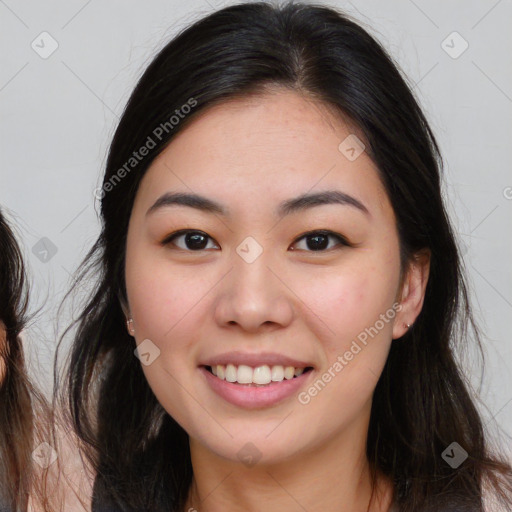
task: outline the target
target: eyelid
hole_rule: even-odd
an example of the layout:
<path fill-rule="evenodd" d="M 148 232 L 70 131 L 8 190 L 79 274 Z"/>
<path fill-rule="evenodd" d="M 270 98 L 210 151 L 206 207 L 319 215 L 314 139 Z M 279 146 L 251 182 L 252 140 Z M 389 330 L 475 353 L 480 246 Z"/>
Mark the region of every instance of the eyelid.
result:
<path fill-rule="evenodd" d="M 169 244 L 176 238 L 183 235 L 190 233 L 197 233 L 202 235 L 211 240 L 213 240 L 217 243 L 213 238 L 205 232 L 197 229 L 186 228 L 186 229 L 177 230 L 172 233 L 168 235 L 161 241 L 161 245 L 165 246 Z M 177 248 L 186 252 L 196 252 L 198 253 L 204 250 L 194 251 Z"/>
<path fill-rule="evenodd" d="M 321 234 L 319 235 L 329 236 L 337 239 L 341 243 L 338 245 L 352 247 L 352 244 L 342 235 L 336 232 L 330 230 L 322 229 L 317 229 L 315 230 L 311 230 L 304 233 L 298 236 L 294 241 L 292 245 L 296 244 L 297 242 L 310 235 Z M 329 252 L 333 250 L 333 247 L 332 249 L 317 251 L 305 251 L 311 253 L 325 253 Z"/>

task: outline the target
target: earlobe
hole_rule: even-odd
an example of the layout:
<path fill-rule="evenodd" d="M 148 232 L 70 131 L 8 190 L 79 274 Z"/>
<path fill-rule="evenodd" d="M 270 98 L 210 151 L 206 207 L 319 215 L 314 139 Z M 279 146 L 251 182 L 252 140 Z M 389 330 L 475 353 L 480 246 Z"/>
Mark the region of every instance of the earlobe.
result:
<path fill-rule="evenodd" d="M 402 284 L 400 305 L 402 306 L 399 314 L 396 318 L 396 322 L 393 328 L 393 339 L 399 339 L 410 330 L 421 310 L 423 306 L 430 267 L 430 250 L 425 249 L 416 253 L 411 260 L 404 280 Z"/>
<path fill-rule="evenodd" d="M 125 315 L 126 320 L 126 324 L 127 330 L 130 336 L 134 336 L 135 332 L 134 325 L 129 308 L 125 302 L 124 300 L 120 299 L 119 302 L 124 315 Z"/>
<path fill-rule="evenodd" d="M 126 320 L 126 322 L 128 333 L 132 336 L 134 336 L 135 332 L 135 330 L 133 324 L 133 320 L 134 319 L 130 318 Z"/>

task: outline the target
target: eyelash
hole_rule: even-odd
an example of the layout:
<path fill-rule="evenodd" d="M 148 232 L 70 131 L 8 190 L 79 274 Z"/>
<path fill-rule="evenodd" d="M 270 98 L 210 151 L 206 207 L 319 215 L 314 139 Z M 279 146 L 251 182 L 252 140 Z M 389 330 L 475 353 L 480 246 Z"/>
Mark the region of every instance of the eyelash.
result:
<path fill-rule="evenodd" d="M 344 246 L 349 247 L 353 247 L 341 234 L 328 230 L 313 230 L 305 233 L 296 238 L 293 244 L 295 244 L 301 240 L 308 237 L 308 236 L 319 235 L 336 238 L 339 242 L 340 247 L 338 249 Z M 172 242 L 177 238 L 190 233 L 194 233 L 202 235 L 213 241 L 213 238 L 200 230 L 184 229 L 172 233 L 165 238 L 161 243 L 164 247 L 170 244 L 176 245 Z M 324 249 L 316 251 L 303 249 L 305 252 L 316 253 L 324 253 L 332 251 L 333 248 L 329 249 Z M 178 247 L 178 250 L 181 250 L 185 252 L 197 253 L 205 251 L 206 249 L 191 250 Z"/>

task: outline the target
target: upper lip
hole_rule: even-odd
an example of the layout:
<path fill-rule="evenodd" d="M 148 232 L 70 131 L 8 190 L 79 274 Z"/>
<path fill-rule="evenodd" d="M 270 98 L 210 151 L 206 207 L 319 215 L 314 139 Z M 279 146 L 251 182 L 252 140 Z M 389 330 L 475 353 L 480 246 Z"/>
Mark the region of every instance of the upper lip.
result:
<path fill-rule="evenodd" d="M 271 366 L 280 365 L 285 366 L 292 366 L 296 368 L 314 367 L 312 364 L 289 357 L 281 354 L 269 352 L 253 353 L 249 353 L 237 351 L 227 352 L 207 359 L 200 365 L 209 366 L 233 364 L 234 366 L 245 365 L 255 367 L 266 365 Z"/>

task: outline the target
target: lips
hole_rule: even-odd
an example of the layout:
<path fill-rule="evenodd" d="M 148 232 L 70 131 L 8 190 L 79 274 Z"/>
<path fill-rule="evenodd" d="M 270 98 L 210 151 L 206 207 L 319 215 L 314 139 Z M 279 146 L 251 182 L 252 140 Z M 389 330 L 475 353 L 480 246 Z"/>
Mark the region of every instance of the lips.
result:
<path fill-rule="evenodd" d="M 243 384 L 236 382 L 230 382 L 215 375 L 204 366 L 200 366 L 198 369 L 208 387 L 221 398 L 235 406 L 249 410 L 275 406 L 298 393 L 314 378 L 315 372 L 311 371 L 305 371 L 299 375 L 289 379 L 284 379 L 278 382 L 271 382 L 264 385 L 252 384 Z"/>

